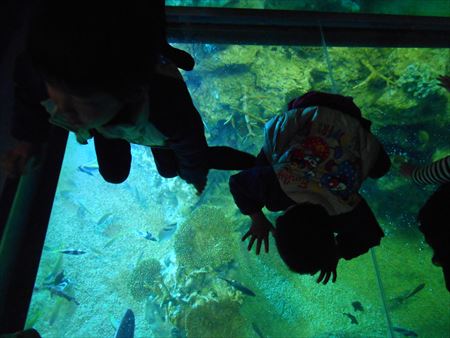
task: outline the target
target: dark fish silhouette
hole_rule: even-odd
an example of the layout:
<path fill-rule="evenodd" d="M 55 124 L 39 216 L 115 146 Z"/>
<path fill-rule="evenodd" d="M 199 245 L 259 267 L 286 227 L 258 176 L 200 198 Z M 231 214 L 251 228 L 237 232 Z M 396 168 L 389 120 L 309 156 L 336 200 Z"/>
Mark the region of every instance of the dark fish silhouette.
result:
<path fill-rule="evenodd" d="M 400 296 L 394 298 L 390 301 L 391 305 L 390 303 L 391 308 L 394 307 L 398 306 L 402 304 L 410 298 L 415 295 L 419 292 L 424 289 L 425 285 L 424 283 L 421 283 L 414 289 Z"/>
<path fill-rule="evenodd" d="M 135 317 L 133 311 L 129 308 L 122 319 L 114 337 L 115 338 L 132 338 L 134 337 L 135 325 Z"/>
<path fill-rule="evenodd" d="M 355 301 L 351 303 L 355 312 L 359 311 L 362 312 L 364 311 L 364 309 L 362 305 L 359 301 Z"/>
<path fill-rule="evenodd" d="M 352 324 L 359 324 L 356 317 L 353 315 L 349 313 L 343 313 L 343 315 L 348 316 L 346 317 L 350 318 Z"/>
<path fill-rule="evenodd" d="M 411 330 L 406 329 L 398 327 L 393 327 L 393 329 L 394 331 L 399 333 L 406 337 L 418 337 L 418 334 L 415 332 Z"/>
<path fill-rule="evenodd" d="M 64 250 L 58 251 L 63 254 L 74 255 L 81 255 L 87 253 L 86 251 L 78 249 L 68 249 Z"/>
<path fill-rule="evenodd" d="M 148 231 L 142 232 L 144 231 L 137 230 L 138 235 L 144 238 L 145 239 L 152 241 L 158 241 L 156 237 L 152 236 L 154 235 Z"/>
<path fill-rule="evenodd" d="M 87 174 L 91 176 L 95 176 L 93 174 L 99 170 L 98 164 L 94 163 L 96 164 L 92 164 L 80 165 L 78 168 L 79 171 Z"/>
<path fill-rule="evenodd" d="M 405 297 L 405 299 L 407 299 L 413 296 L 419 292 L 420 291 L 424 289 L 425 285 L 425 283 L 422 283 L 420 284 Z"/>
<path fill-rule="evenodd" d="M 256 323 L 252 322 L 252 327 L 254 331 L 259 338 L 264 338 L 264 336 L 262 332 L 258 326 L 257 327 Z"/>
<path fill-rule="evenodd" d="M 222 277 L 218 277 L 225 281 L 234 288 L 240 291 L 244 294 L 250 296 L 256 296 L 256 295 L 253 291 L 248 288 L 244 286 L 239 282 L 235 280 L 230 280 Z"/>

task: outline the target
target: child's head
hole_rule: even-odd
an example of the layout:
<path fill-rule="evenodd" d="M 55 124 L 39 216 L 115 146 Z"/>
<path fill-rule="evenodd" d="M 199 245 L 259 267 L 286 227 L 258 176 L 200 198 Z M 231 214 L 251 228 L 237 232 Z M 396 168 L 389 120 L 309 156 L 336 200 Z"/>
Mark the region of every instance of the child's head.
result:
<path fill-rule="evenodd" d="M 448 225 L 450 217 L 450 183 L 447 183 L 436 190 L 421 209 L 418 216 L 420 230 L 424 235 L 426 242 L 433 248 L 433 256 L 432 260 L 433 264 L 441 267 L 443 271 L 447 289 L 450 291 L 450 228 Z"/>
<path fill-rule="evenodd" d="M 300 274 L 314 274 L 320 270 L 330 258 L 336 256 L 336 246 L 333 232 L 331 227 L 333 218 L 329 216 L 325 209 L 321 206 L 307 203 L 303 203 L 295 206 L 289 209 L 281 216 L 276 220 L 276 234 L 275 239 L 278 251 L 282 259 L 291 270 Z"/>
<path fill-rule="evenodd" d="M 43 75 L 47 83 L 81 97 L 89 96 L 98 92 L 110 94 L 120 100 L 125 99 L 149 83 L 159 56 L 161 47 L 165 43 L 164 24 L 164 3 L 160 1 L 132 0 L 125 2 L 71 1 L 42 0 L 39 4 L 30 25 L 27 47 L 34 67 Z"/>

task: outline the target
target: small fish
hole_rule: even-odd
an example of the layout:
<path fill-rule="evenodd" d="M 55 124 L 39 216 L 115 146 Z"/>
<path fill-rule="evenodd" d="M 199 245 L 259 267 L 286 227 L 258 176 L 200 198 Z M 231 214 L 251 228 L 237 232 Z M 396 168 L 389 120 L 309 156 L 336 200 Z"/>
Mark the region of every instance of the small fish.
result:
<path fill-rule="evenodd" d="M 137 230 L 138 235 L 144 238 L 145 239 L 152 241 L 157 241 L 159 240 L 155 237 L 148 231 L 142 232 L 144 231 Z"/>
<path fill-rule="evenodd" d="M 76 305 L 80 305 L 80 303 L 72 296 L 71 296 L 64 291 L 64 288 L 68 285 L 62 286 L 59 285 L 55 286 L 49 286 L 45 288 L 51 293 L 52 297 L 53 295 L 61 297 L 67 300 L 76 304 Z"/>
<path fill-rule="evenodd" d="M 348 316 L 346 317 L 350 318 L 351 322 L 351 324 L 359 324 L 356 317 L 353 315 L 349 313 L 343 313 L 343 315 Z"/>
<path fill-rule="evenodd" d="M 407 299 L 413 296 L 419 292 L 420 291 L 424 289 L 425 285 L 425 283 L 422 283 L 420 284 L 405 297 L 405 299 Z"/>
<path fill-rule="evenodd" d="M 259 338 L 264 338 L 264 336 L 262 332 L 259 327 L 258 327 L 256 323 L 252 322 L 252 327 L 254 331 Z"/>
<path fill-rule="evenodd" d="M 104 215 L 98 220 L 97 225 L 97 226 L 102 227 L 106 226 L 106 225 L 112 221 L 114 216 L 113 213 L 107 213 Z"/>
<path fill-rule="evenodd" d="M 57 251 L 63 254 L 72 255 L 81 255 L 86 253 L 88 252 L 83 250 L 77 249 L 65 249 L 67 250 L 63 250 Z"/>
<path fill-rule="evenodd" d="M 47 277 L 46 278 L 43 284 L 45 286 L 51 286 L 51 285 L 55 286 L 67 281 L 68 283 L 69 281 L 64 275 L 64 271 L 62 271 L 55 275 L 50 275 Z"/>
<path fill-rule="evenodd" d="M 424 283 L 420 283 L 416 288 L 390 300 L 390 304 L 391 308 L 394 308 L 402 304 L 410 298 L 415 295 L 419 292 L 424 289 L 425 285 Z"/>
<path fill-rule="evenodd" d="M 403 336 L 408 337 L 418 337 L 418 334 L 415 332 L 411 330 L 406 329 L 398 327 L 393 327 L 393 329 L 394 331 L 402 334 Z"/>
<path fill-rule="evenodd" d="M 256 295 L 253 291 L 248 288 L 244 286 L 239 282 L 235 280 L 230 280 L 222 277 L 218 277 L 221 279 L 225 281 L 234 288 L 240 291 L 244 294 L 250 296 L 256 296 Z"/>
<path fill-rule="evenodd" d="M 162 241 L 170 239 L 172 235 L 176 232 L 177 228 L 177 223 L 173 223 L 166 226 L 160 231 L 158 235 L 159 241 Z"/>
<path fill-rule="evenodd" d="M 359 301 L 355 301 L 351 303 L 355 312 L 359 311 L 362 312 L 364 311 L 364 309 L 362 305 Z"/>
<path fill-rule="evenodd" d="M 107 248 L 113 244 L 120 236 L 116 236 L 112 238 L 104 245 L 103 249 L 104 248 Z"/>
<path fill-rule="evenodd" d="M 119 326 L 114 336 L 114 338 L 132 338 L 134 337 L 135 325 L 135 317 L 133 312 L 131 309 L 127 309 L 127 310 L 121 321 Z"/>
<path fill-rule="evenodd" d="M 91 176 L 95 176 L 93 174 L 99 170 L 99 167 L 97 163 L 91 163 L 93 164 L 80 165 L 77 169 L 81 172 L 85 173 Z"/>

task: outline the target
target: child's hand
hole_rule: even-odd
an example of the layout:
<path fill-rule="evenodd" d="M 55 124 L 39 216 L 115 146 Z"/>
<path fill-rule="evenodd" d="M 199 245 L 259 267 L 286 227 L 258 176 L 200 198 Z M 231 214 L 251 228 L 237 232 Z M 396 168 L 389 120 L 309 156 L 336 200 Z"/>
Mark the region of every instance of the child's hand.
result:
<path fill-rule="evenodd" d="M 268 219 L 264 216 L 252 217 L 252 223 L 250 228 L 248 232 L 242 237 L 242 241 L 244 241 L 250 236 L 250 240 L 248 246 L 248 251 L 250 251 L 256 239 L 257 241 L 256 250 L 256 254 L 259 255 L 262 243 L 264 241 L 265 252 L 268 253 L 269 249 L 269 232 L 273 232 L 275 229 Z"/>
<path fill-rule="evenodd" d="M 335 283 L 337 278 L 337 267 L 339 259 L 337 256 L 330 259 L 330 261 L 320 270 L 320 274 L 317 280 L 317 283 L 321 283 L 321 281 L 323 285 L 326 285 L 330 279 L 331 275 L 332 277 L 332 282 Z"/>
<path fill-rule="evenodd" d="M 439 81 L 440 82 L 439 85 L 444 88 L 448 91 L 450 91 L 450 76 L 444 76 L 442 75 L 437 78 Z"/>

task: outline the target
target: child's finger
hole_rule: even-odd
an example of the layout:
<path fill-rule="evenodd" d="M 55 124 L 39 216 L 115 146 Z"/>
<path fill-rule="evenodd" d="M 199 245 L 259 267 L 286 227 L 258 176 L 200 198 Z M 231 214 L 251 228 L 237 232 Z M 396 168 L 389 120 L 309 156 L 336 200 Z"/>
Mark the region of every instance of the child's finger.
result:
<path fill-rule="evenodd" d="M 321 282 L 324 277 L 325 273 L 321 270 L 318 278 L 316 282 L 319 283 Z"/>
<path fill-rule="evenodd" d="M 245 241 L 251 234 L 251 230 L 250 230 L 242 237 L 242 241 Z"/>
<path fill-rule="evenodd" d="M 260 253 L 260 251 L 262 243 L 261 239 L 258 239 L 257 242 L 256 251 L 256 255 L 259 255 Z"/>
<path fill-rule="evenodd" d="M 323 285 L 326 285 L 328 282 L 331 276 L 331 273 L 329 272 L 325 272 L 325 278 L 323 282 Z"/>
<path fill-rule="evenodd" d="M 250 251 L 252 247 L 254 242 L 256 239 L 256 237 L 254 236 L 252 236 L 249 243 L 248 247 L 248 251 Z"/>

